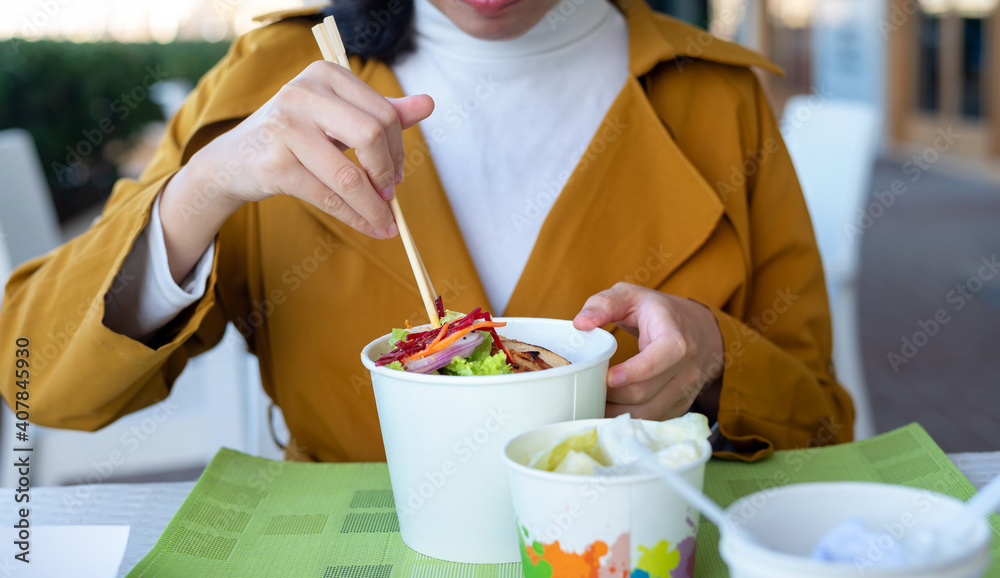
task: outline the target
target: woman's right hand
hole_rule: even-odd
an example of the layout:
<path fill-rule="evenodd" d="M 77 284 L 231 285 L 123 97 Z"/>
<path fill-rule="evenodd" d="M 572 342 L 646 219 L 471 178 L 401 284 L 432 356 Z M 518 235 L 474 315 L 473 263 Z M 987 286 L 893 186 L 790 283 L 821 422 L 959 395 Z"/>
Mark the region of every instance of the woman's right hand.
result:
<path fill-rule="evenodd" d="M 426 94 L 396 99 L 385 98 L 340 65 L 319 60 L 310 65 L 251 116 L 198 151 L 165 188 L 159 207 L 174 280 L 183 279 L 229 216 L 246 201 L 257 201 L 283 193 L 306 201 L 362 233 L 379 239 L 395 236 L 397 229 L 386 202 L 394 196 L 394 188 L 402 179 L 404 160 L 402 131 L 429 116 L 435 104 Z M 343 153 L 354 147 L 360 166 Z"/>

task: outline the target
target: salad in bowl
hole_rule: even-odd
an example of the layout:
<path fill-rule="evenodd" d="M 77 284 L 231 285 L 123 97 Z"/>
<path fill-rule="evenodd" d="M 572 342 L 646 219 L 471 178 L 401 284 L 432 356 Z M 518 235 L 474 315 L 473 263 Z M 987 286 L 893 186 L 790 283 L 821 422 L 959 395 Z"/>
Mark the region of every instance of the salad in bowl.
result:
<path fill-rule="evenodd" d="M 374 365 L 413 373 L 468 376 L 479 375 L 499 375 L 541 370 L 568 365 L 569 361 L 548 349 L 501 336 L 496 329 L 506 327 L 506 322 L 494 321 L 490 313 L 477 308 L 467 314 L 444 310 L 442 300 L 439 296 L 435 303 L 442 323 L 441 327 L 428 329 L 399 328 L 393 329 L 390 340 L 391 350 L 377 359 Z"/>

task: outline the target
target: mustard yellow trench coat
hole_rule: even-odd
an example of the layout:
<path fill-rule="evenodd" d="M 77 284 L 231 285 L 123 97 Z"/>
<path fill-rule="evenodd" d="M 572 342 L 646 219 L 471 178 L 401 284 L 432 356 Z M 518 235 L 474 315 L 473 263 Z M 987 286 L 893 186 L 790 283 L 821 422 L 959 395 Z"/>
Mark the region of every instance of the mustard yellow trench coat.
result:
<path fill-rule="evenodd" d="M 631 74 L 541 228 L 537 244 L 503 314 L 572 319 L 588 297 L 623 280 L 699 301 L 712 308 L 727 348 L 718 424 L 733 448 L 722 456 L 757 460 L 776 450 L 852 439 L 853 403 L 832 375 L 830 322 L 821 266 L 809 217 L 790 159 L 751 65 L 774 71 L 774 66 L 754 53 L 649 10 L 641 0 L 619 0 L 629 26 Z M 114 277 L 149 218 L 151 203 L 164 184 L 199 148 L 245 119 L 320 55 L 310 29 L 318 18 L 306 16 L 281 19 L 239 38 L 223 61 L 204 77 L 169 127 L 161 147 L 139 181 L 119 181 L 99 220 L 85 234 L 20 267 L 9 280 L 0 315 L 0 342 L 12 346 L 20 335 L 32 343 L 31 416 L 38 424 L 91 431 L 165 398 L 188 358 L 219 343 L 227 320 L 236 324 L 259 359 L 265 391 L 281 408 L 304 457 L 324 461 L 373 461 L 385 459 L 373 393 L 358 353 L 367 342 L 408 320 L 416 323 L 426 318 L 400 241 L 367 238 L 304 202 L 283 196 L 245 205 L 227 221 L 217 238 L 214 266 L 205 297 L 165 328 L 153 349 L 103 326 L 104 294 L 118 289 Z M 432 279 L 450 309 L 490 307 L 419 129 L 405 131 L 406 177 L 397 192 Z M 404 95 L 390 68 L 382 62 L 351 60 L 355 73 L 385 96 Z M 15 395 L 11 355 L 0 356 L 3 395 L 12 406 Z M 617 329 L 617 363 L 637 353 L 637 339 Z M 255 143 L 245 143 L 245 163 L 254 163 Z"/>

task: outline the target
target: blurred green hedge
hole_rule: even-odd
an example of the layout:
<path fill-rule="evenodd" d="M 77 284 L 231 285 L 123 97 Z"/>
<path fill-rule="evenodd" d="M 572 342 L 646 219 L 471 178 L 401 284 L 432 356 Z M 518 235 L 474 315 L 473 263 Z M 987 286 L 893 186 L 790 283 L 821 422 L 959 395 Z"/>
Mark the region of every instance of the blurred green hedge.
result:
<path fill-rule="evenodd" d="M 66 42 L 38 41 L 16 44 L 0 58 L 0 128 L 23 127 L 33 135 L 61 219 L 65 220 L 90 205 L 105 199 L 118 176 L 113 161 L 148 122 L 163 120 L 160 108 L 149 96 L 147 87 L 157 80 L 182 78 L 194 83 L 225 54 L 229 43 L 206 43 L 178 42 L 170 44 L 70 43 Z"/>

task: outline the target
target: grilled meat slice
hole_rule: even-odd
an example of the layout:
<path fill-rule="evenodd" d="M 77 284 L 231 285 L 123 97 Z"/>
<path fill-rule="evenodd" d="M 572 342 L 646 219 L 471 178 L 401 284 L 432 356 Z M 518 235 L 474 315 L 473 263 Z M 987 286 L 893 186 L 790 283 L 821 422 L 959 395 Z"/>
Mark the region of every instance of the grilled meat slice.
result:
<path fill-rule="evenodd" d="M 534 371 L 567 365 L 571 362 L 547 349 L 500 336 L 501 341 L 510 354 L 515 363 L 513 371 L 516 373 L 521 372 Z M 492 353 L 500 352 L 495 342 Z"/>

